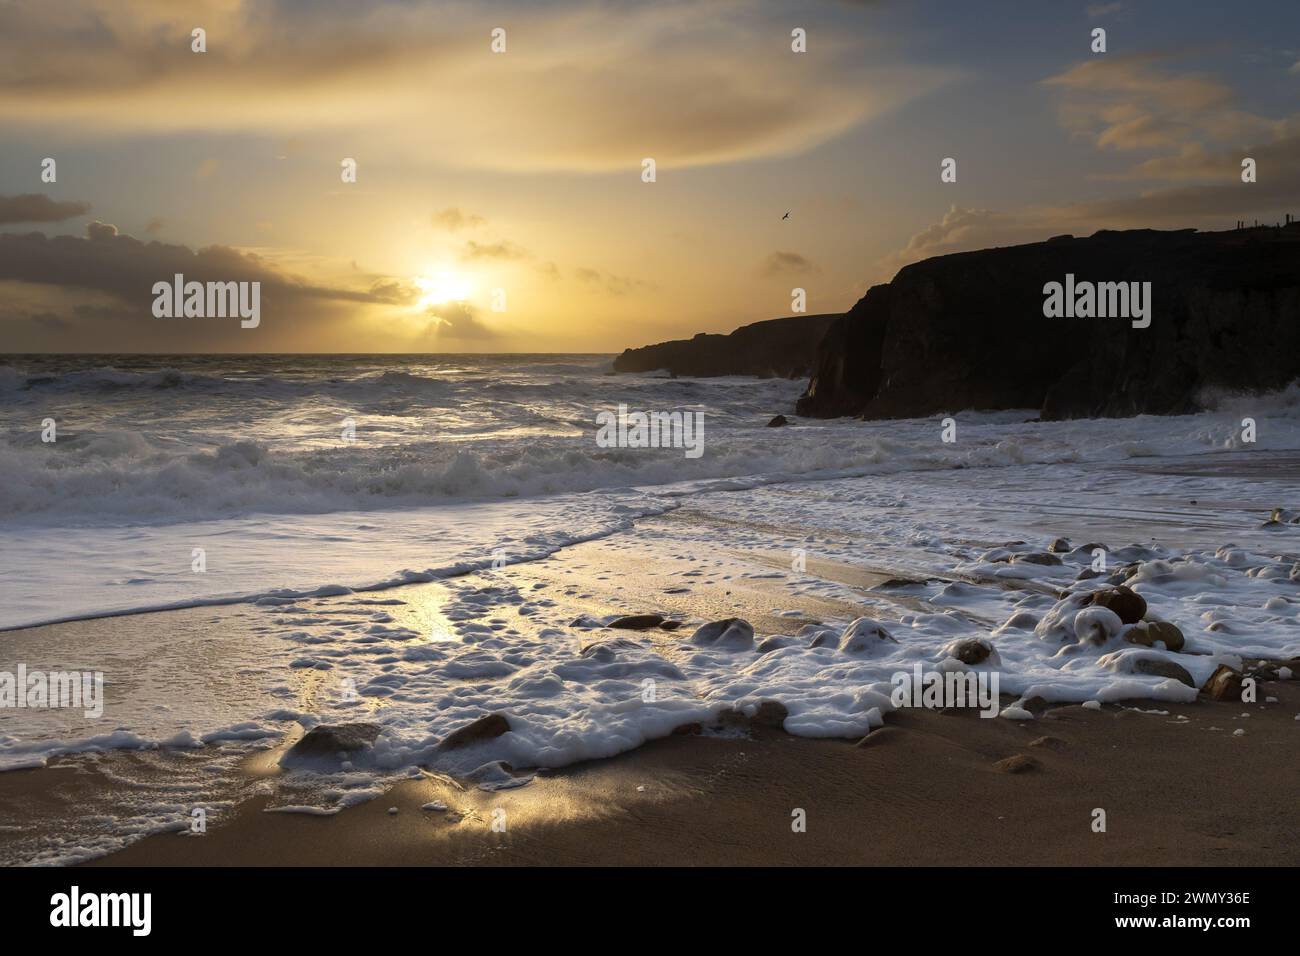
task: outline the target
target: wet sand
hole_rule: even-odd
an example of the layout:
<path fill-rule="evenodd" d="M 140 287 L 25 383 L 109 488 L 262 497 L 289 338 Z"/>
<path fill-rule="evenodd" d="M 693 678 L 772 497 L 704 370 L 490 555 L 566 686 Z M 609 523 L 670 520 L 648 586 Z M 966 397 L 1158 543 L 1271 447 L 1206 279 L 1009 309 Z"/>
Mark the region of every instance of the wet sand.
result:
<path fill-rule="evenodd" d="M 265 798 L 243 803 L 233 819 L 201 836 L 168 834 L 147 838 L 94 865 L 428 865 L 432 864 L 669 865 L 782 864 L 819 865 L 1193 865 L 1292 866 L 1300 864 L 1300 762 L 1296 761 L 1300 688 L 1294 681 L 1262 685 L 1280 703 L 1248 706 L 1205 701 L 1166 708 L 1106 706 L 1101 712 L 1063 706 L 1027 723 L 932 712 L 898 712 L 862 743 L 794 738 L 779 731 L 757 728 L 748 739 L 673 737 L 621 756 L 545 774 L 526 787 L 491 794 L 432 778 L 402 783 L 384 797 L 329 817 L 263 812 Z M 1035 765 L 1014 773 L 998 762 L 1022 755 Z M 806 832 L 794 832 L 792 813 L 806 810 Z M 1106 832 L 1093 832 L 1095 809 L 1106 812 Z M 431 800 L 447 804 L 445 813 L 420 809 Z"/>

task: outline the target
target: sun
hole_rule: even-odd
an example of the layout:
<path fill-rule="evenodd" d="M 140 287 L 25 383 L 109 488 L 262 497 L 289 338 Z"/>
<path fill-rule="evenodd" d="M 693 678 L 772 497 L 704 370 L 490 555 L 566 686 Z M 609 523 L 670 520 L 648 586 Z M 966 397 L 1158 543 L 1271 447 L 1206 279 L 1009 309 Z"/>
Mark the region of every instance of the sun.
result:
<path fill-rule="evenodd" d="M 441 269 L 422 275 L 414 276 L 413 283 L 421 294 L 417 304 L 421 309 L 436 305 L 463 301 L 469 298 L 472 292 L 472 283 L 468 277 L 454 272 L 448 269 Z"/>

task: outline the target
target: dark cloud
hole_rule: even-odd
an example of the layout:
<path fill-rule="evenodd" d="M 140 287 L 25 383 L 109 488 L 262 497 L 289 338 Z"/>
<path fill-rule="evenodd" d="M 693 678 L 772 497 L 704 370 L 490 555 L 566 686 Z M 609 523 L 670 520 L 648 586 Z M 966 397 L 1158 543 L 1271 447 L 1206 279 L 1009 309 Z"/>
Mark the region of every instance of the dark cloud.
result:
<path fill-rule="evenodd" d="M 777 251 L 770 254 L 762 263 L 759 270 L 759 274 L 764 277 L 773 277 L 783 275 L 794 275 L 813 274 L 820 271 L 814 263 L 799 253 L 786 251 Z"/>
<path fill-rule="evenodd" d="M 481 342 L 495 337 L 493 332 L 477 320 L 474 308 L 465 302 L 452 302 L 429 307 L 427 313 L 433 320 L 425 331 L 425 336 L 445 340 L 469 340 Z"/>
<path fill-rule="evenodd" d="M 14 196 L 0 196 L 0 224 L 51 222 L 58 222 L 86 214 L 91 208 L 89 203 L 78 201 L 56 201 L 44 194 L 34 193 Z"/>
<path fill-rule="evenodd" d="M 115 226 L 97 221 L 88 224 L 85 237 L 47 236 L 40 232 L 0 234 L 0 282 L 17 283 L 10 288 L 25 305 L 12 304 L 0 316 L 0 351 L 103 349 L 152 351 L 238 349 L 252 348 L 254 332 L 224 321 L 165 322 L 152 316 L 153 285 L 181 273 L 187 281 L 260 282 L 262 320 L 255 347 L 301 348 L 315 336 L 319 347 L 326 351 L 325 328 L 353 317 L 359 304 L 394 305 L 411 303 L 414 291 L 392 278 L 376 279 L 368 290 L 321 286 L 284 273 L 262 257 L 220 245 L 194 250 L 182 245 L 142 241 L 119 232 Z"/>

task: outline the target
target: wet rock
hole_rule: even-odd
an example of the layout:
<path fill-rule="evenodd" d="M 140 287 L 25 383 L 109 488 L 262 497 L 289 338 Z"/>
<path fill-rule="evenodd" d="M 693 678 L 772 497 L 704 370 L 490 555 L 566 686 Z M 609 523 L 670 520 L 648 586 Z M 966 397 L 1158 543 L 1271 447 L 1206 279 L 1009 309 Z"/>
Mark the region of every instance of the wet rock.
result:
<path fill-rule="evenodd" d="M 1041 714 L 1046 711 L 1049 705 L 1047 700 L 1040 696 L 1034 695 L 1019 702 L 1019 706 L 1024 710 L 1036 716 Z"/>
<path fill-rule="evenodd" d="M 786 647 L 791 646 L 795 643 L 794 639 L 787 636 L 772 636 L 759 643 L 756 649 L 756 653 L 761 654 L 765 654 Z"/>
<path fill-rule="evenodd" d="M 1124 585 L 1104 588 L 1092 593 L 1090 603 L 1095 606 L 1111 609 L 1124 624 L 1134 624 L 1141 621 L 1147 610 L 1147 603 L 1141 595 Z"/>
<path fill-rule="evenodd" d="M 1089 606 L 1084 608 L 1075 616 L 1074 623 L 1075 634 L 1078 641 L 1100 646 L 1119 634 L 1124 626 L 1120 616 L 1107 607 Z"/>
<path fill-rule="evenodd" d="M 783 704 L 774 700 L 766 700 L 759 703 L 752 715 L 739 708 L 725 708 L 719 712 L 718 721 L 725 726 L 753 726 L 782 728 L 789 712 Z"/>
<path fill-rule="evenodd" d="M 502 714 L 494 713 L 485 715 L 449 734 L 438 746 L 443 750 L 453 750 L 500 736 L 511 729 L 508 719 Z"/>
<path fill-rule="evenodd" d="M 1091 556 L 1097 550 L 1108 551 L 1109 549 L 1103 544 L 1093 542 L 1080 545 L 1073 548 L 1071 553 L 1082 556 L 1084 555 Z"/>
<path fill-rule="evenodd" d="M 1030 611 L 1022 609 L 1014 612 L 994 633 L 999 633 L 1006 630 L 1033 630 L 1039 622 L 1039 617 Z"/>
<path fill-rule="evenodd" d="M 696 630 L 690 639 L 693 644 L 731 649 L 749 649 L 753 647 L 754 634 L 753 627 L 746 621 L 737 617 L 706 623 Z"/>
<path fill-rule="evenodd" d="M 703 728 L 701 724 L 697 722 L 691 722 L 679 725 L 672 730 L 671 734 L 676 736 L 697 735 L 703 732 Z"/>
<path fill-rule="evenodd" d="M 755 713 L 751 718 L 751 722 L 760 726 L 774 727 L 781 728 L 789 714 L 788 710 L 780 701 L 766 700 L 760 703 Z"/>
<path fill-rule="evenodd" d="M 1045 613 L 1034 629 L 1035 635 L 1041 639 L 1064 643 L 1077 641 L 1074 623 L 1076 615 L 1091 602 L 1091 596 L 1086 593 L 1075 593 L 1066 595 Z"/>
<path fill-rule="evenodd" d="M 1181 630 L 1174 624 L 1162 621 L 1140 621 L 1123 634 L 1124 639 L 1130 642 L 1150 647 L 1154 647 L 1158 642 L 1163 643 L 1167 650 L 1177 652 L 1183 648 L 1185 640 Z"/>
<path fill-rule="evenodd" d="M 1002 772 L 1015 774 L 1033 771 L 1040 769 L 1041 765 L 1033 756 L 1018 754 L 993 763 L 994 768 Z"/>
<path fill-rule="evenodd" d="M 610 663 L 614 661 L 616 657 L 615 651 L 611 647 L 604 643 L 598 643 L 584 647 L 580 653 L 583 658 L 596 661 L 600 663 Z"/>
<path fill-rule="evenodd" d="M 1242 675 L 1237 671 L 1221 663 L 1216 669 L 1201 689 L 1203 693 L 1215 700 L 1227 700 L 1240 701 L 1242 689 Z"/>
<path fill-rule="evenodd" d="M 1029 747 L 1059 751 L 1067 748 L 1067 743 L 1063 739 L 1048 735 L 1037 738 L 1029 743 Z"/>
<path fill-rule="evenodd" d="M 1057 554 L 1068 553 L 1074 549 L 1072 547 L 1067 539 L 1058 537 L 1050 543 L 1047 550 L 1051 553 Z"/>
<path fill-rule="evenodd" d="M 769 421 L 766 427 L 781 427 L 787 425 L 788 422 L 785 416 L 778 414 Z"/>
<path fill-rule="evenodd" d="M 664 616 L 656 614 L 641 614 L 621 617 L 611 622 L 607 626 L 614 629 L 641 630 L 646 630 L 658 627 L 665 622 Z"/>
<path fill-rule="evenodd" d="M 607 663 L 615 659 L 615 651 L 619 649 L 635 649 L 643 646 L 636 641 L 626 638 L 611 638 L 604 640 L 596 641 L 580 648 L 580 655 L 585 658 L 596 660 L 603 663 Z"/>
<path fill-rule="evenodd" d="M 1186 685 L 1195 688 L 1196 684 L 1190 673 L 1180 665 L 1165 658 L 1149 657 L 1141 657 L 1132 664 L 1134 673 L 1144 674 L 1177 680 Z"/>
<path fill-rule="evenodd" d="M 979 664 L 988 658 L 993 651 L 992 645 L 985 641 L 973 638 L 960 640 L 949 649 L 949 654 L 963 663 L 971 666 Z"/>
<path fill-rule="evenodd" d="M 1062 560 L 1054 554 L 1043 552 L 1032 552 L 1013 556 L 1012 561 L 1015 563 L 1025 563 L 1048 566 L 1058 566 L 1063 564 Z"/>
<path fill-rule="evenodd" d="M 320 725 L 310 730 L 290 748 L 287 755 L 293 757 L 323 757 L 352 752 L 368 746 L 376 739 L 381 729 L 378 724 L 359 722 L 336 725 Z"/>
<path fill-rule="evenodd" d="M 664 620 L 659 625 L 660 629 L 667 631 L 674 631 L 681 627 L 684 622 L 675 620 Z"/>
<path fill-rule="evenodd" d="M 1079 581 L 1093 579 L 1101 576 L 1101 572 L 1095 570 L 1090 567 L 1082 570 L 1076 576 L 1075 580 Z"/>
<path fill-rule="evenodd" d="M 839 651 L 852 654 L 871 653 L 880 649 L 887 644 L 898 644 L 899 642 L 878 622 L 866 617 L 861 617 L 848 624 L 840 638 Z"/>

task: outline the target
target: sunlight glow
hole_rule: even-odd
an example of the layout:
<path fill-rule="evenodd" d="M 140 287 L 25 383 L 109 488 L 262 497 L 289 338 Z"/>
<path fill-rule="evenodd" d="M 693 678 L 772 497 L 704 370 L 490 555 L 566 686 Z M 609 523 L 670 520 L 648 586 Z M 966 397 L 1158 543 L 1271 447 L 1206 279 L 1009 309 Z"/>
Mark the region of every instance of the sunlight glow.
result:
<path fill-rule="evenodd" d="M 472 294 L 472 284 L 468 277 L 444 268 L 427 274 L 414 277 L 413 282 L 421 294 L 417 304 L 421 308 L 452 302 L 465 301 Z"/>

